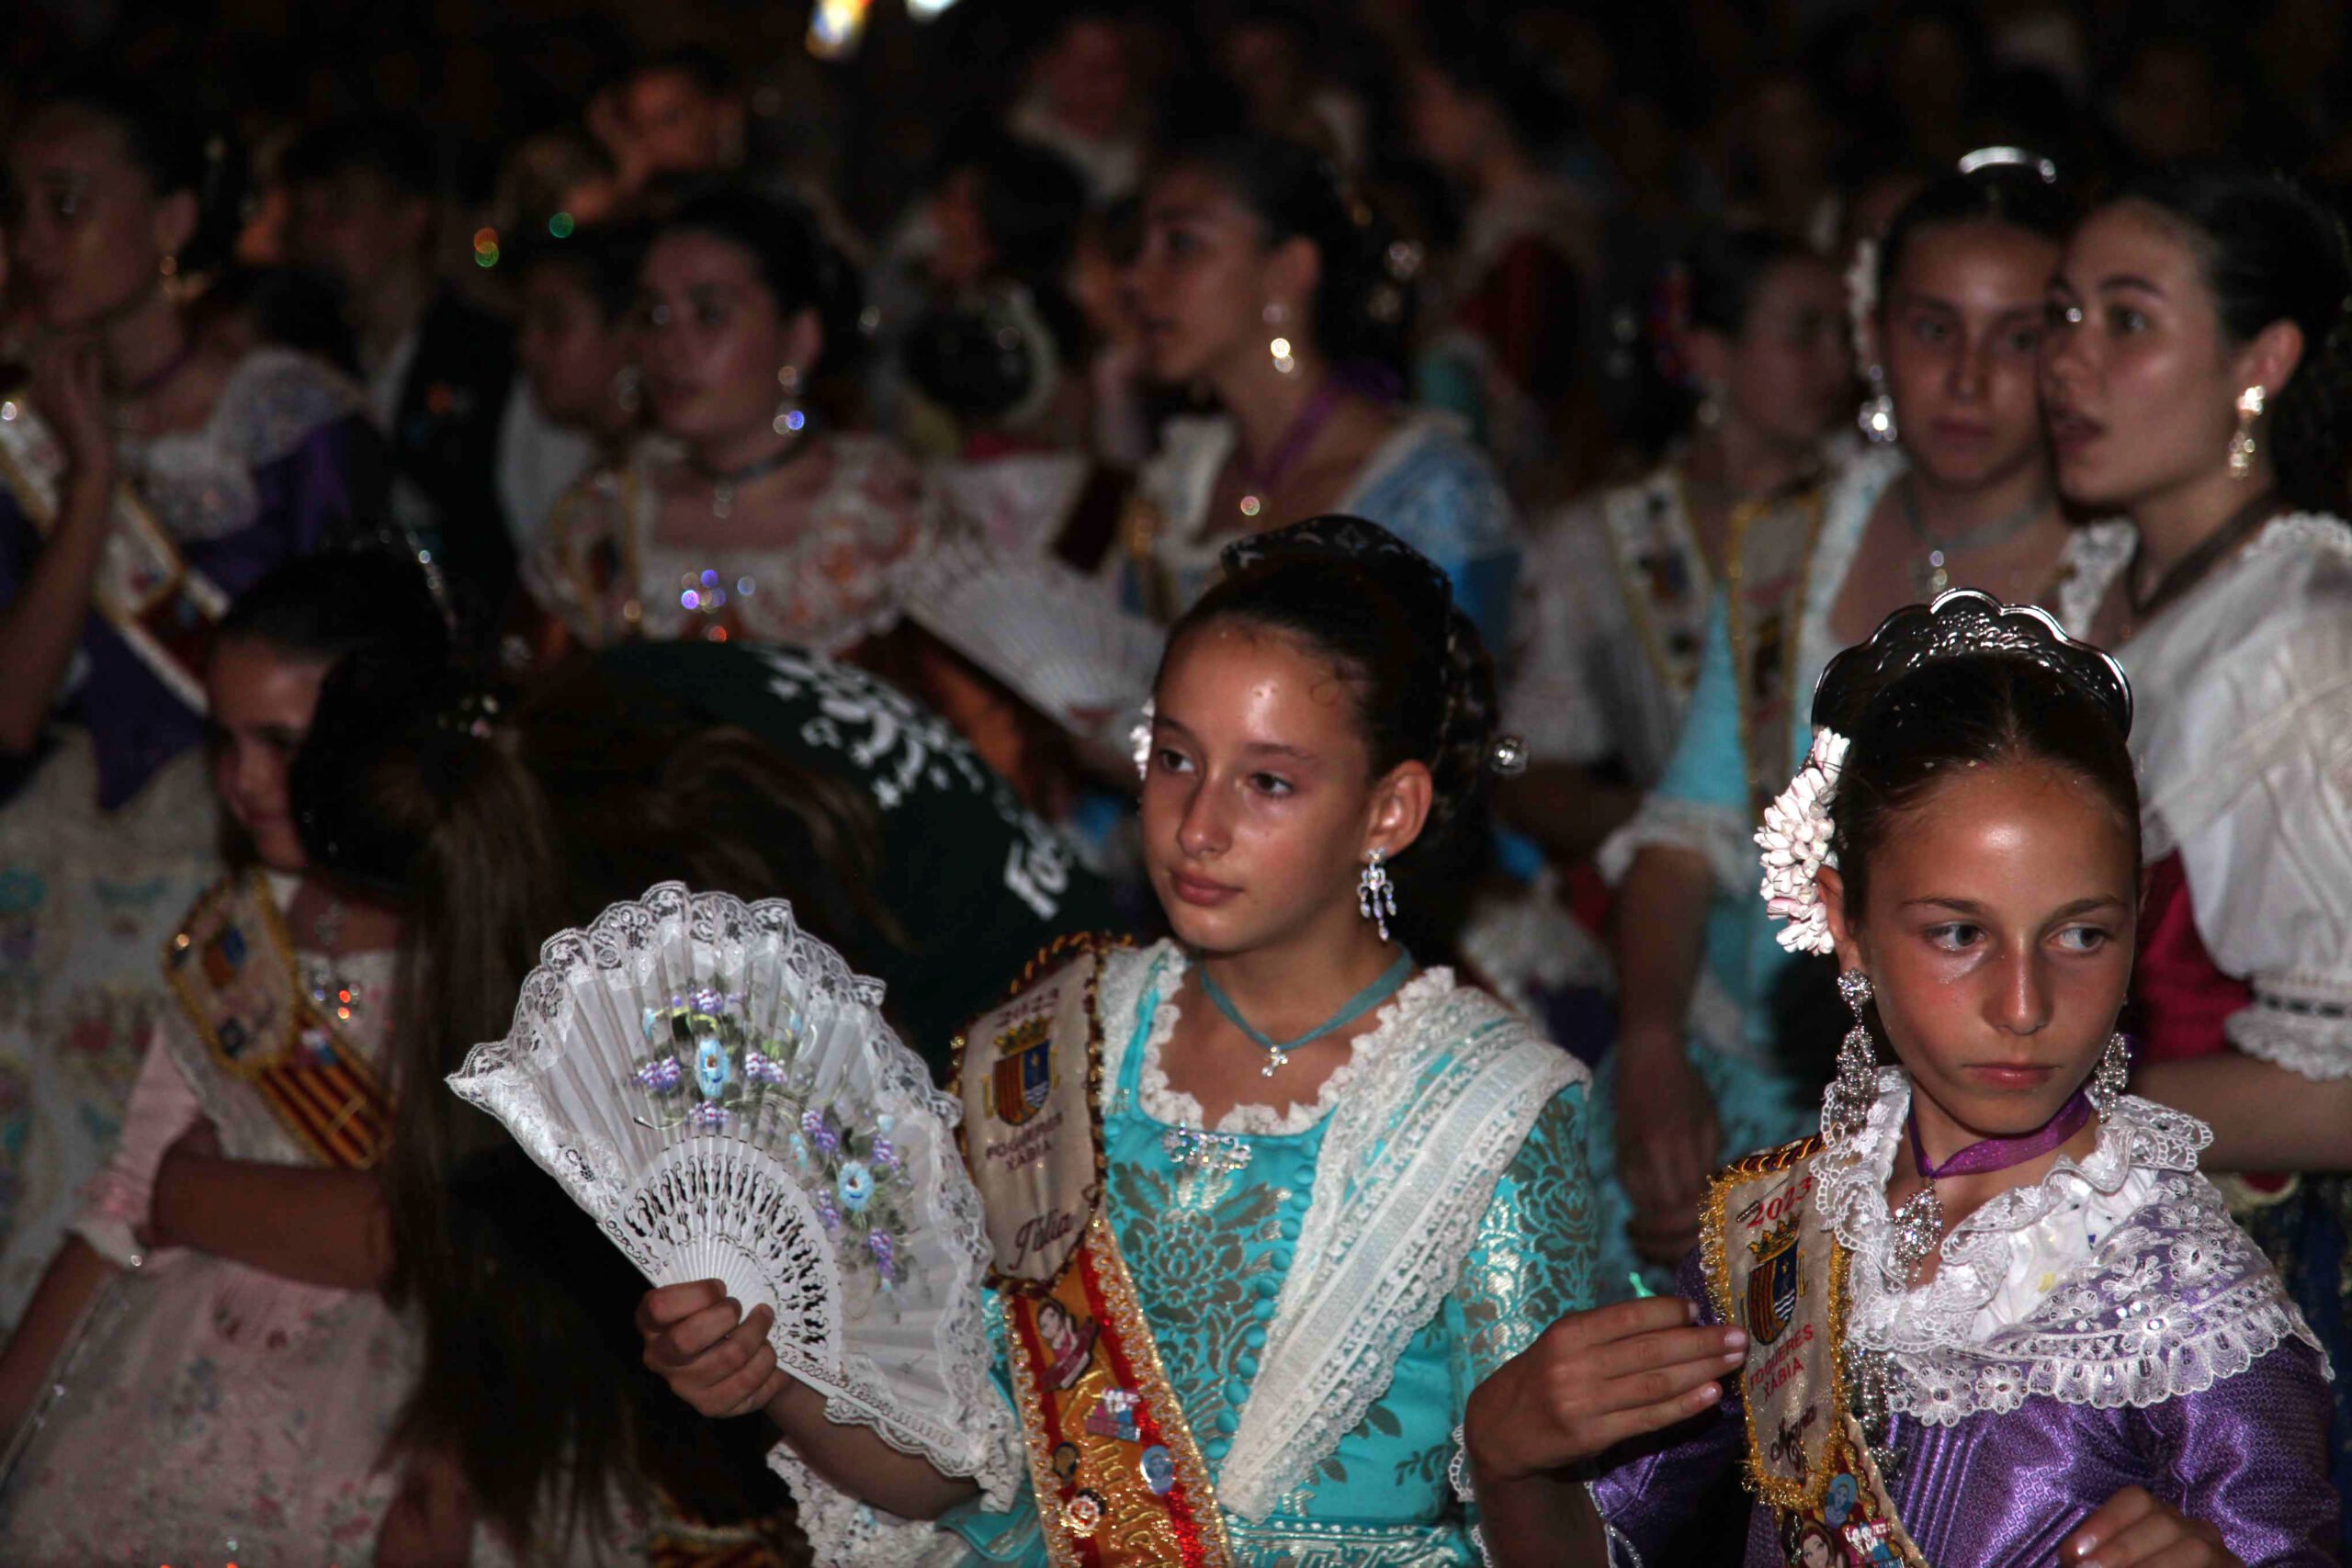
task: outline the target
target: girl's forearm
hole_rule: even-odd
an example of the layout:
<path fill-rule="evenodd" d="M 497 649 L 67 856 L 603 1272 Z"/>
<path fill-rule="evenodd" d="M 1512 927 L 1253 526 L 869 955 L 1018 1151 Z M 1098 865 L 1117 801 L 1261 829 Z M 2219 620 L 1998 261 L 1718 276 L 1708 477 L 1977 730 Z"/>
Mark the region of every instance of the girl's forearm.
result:
<path fill-rule="evenodd" d="M 156 1185 L 152 1224 L 162 1244 L 194 1247 L 284 1279 L 344 1290 L 380 1290 L 392 1264 L 390 1215 L 378 1180 L 368 1172 L 283 1166 L 188 1154 L 168 1156 Z"/>

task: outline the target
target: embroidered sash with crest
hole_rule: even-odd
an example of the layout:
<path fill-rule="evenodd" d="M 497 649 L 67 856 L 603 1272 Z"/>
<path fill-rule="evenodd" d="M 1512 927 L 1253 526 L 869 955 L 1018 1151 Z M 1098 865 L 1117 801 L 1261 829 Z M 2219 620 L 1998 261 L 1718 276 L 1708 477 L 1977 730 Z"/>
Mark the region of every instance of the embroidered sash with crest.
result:
<path fill-rule="evenodd" d="M 1004 1298 L 1010 1365 L 1049 1560 L 1057 1568 L 1142 1568 L 1146 1563 L 1226 1568 L 1233 1562 L 1214 1486 L 1161 1364 L 1101 1200 L 1104 1172 L 1099 1102 L 1102 1043 L 1097 989 L 1110 940 L 1092 938 L 1058 942 L 1034 964 L 1008 1003 L 977 1021 L 958 1043 L 965 1158 L 980 1194 L 994 1255 L 991 1282 Z"/>
<path fill-rule="evenodd" d="M 164 951 L 164 973 L 194 1029 L 218 1065 L 250 1086 L 299 1144 L 325 1164 L 351 1169 L 370 1168 L 385 1150 L 390 1125 L 391 1104 L 366 1055 L 341 1034 L 300 983 L 288 938 L 263 872 L 226 876 L 198 899 Z"/>
<path fill-rule="evenodd" d="M 1612 564 L 1645 652 L 1662 686 L 1679 702 L 1687 700 L 1696 682 L 1712 598 L 1712 571 L 1690 528 L 1682 479 L 1679 467 L 1668 463 L 1645 481 L 1608 492 L 1599 506 Z"/>
<path fill-rule="evenodd" d="M 1804 587 L 1824 513 L 1824 492 L 1817 486 L 1743 505 L 1733 513 L 1726 542 L 1726 601 L 1733 664 L 1737 682 L 1743 748 L 1757 813 L 1785 787 L 1796 763 L 1789 753 L 1793 702 L 1811 694 L 1792 691 Z"/>
<path fill-rule="evenodd" d="M 227 612 L 229 595 L 185 562 L 169 534 L 126 481 L 117 484 L 92 600 L 110 627 L 176 699 L 198 715 L 208 711 L 201 672 L 212 626 Z M 0 476 L 38 533 L 45 539 L 54 530 L 66 457 L 62 446 L 20 393 L 0 411 Z"/>
<path fill-rule="evenodd" d="M 1702 1247 L 1711 1295 L 1719 1316 L 1750 1336 L 1743 1379 L 1750 1484 L 1780 1517 L 1780 1539 L 1790 1563 L 1801 1563 L 1807 1537 L 1825 1535 L 1847 1562 L 1928 1567 L 1905 1530 L 1848 1401 L 1842 1374 L 1849 1257 L 1817 1211 L 1811 1164 L 1822 1143 L 1815 1137 L 1741 1159 L 1715 1178 L 1705 1213 Z"/>

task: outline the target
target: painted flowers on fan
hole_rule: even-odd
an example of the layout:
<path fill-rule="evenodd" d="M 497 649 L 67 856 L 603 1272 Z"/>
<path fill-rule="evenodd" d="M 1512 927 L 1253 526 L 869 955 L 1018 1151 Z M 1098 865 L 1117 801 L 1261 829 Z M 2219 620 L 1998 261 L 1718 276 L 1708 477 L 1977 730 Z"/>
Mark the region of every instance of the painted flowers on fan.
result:
<path fill-rule="evenodd" d="M 790 1014 L 774 1033 L 752 1028 L 743 996 L 700 986 L 645 1010 L 640 1021 L 649 1054 L 635 1063 L 629 1078 L 650 1102 L 646 1123 L 661 1131 L 683 1127 L 696 1134 L 721 1134 L 786 1153 L 802 1175 L 815 1216 L 833 1244 L 854 1303 L 862 1282 L 865 1298 L 892 1295 L 906 1280 L 909 1264 L 901 1244 L 913 1203 L 910 1176 L 892 1117 L 842 1094 L 818 1104 L 811 1072 L 795 1068 L 808 1034 L 805 1020 Z"/>

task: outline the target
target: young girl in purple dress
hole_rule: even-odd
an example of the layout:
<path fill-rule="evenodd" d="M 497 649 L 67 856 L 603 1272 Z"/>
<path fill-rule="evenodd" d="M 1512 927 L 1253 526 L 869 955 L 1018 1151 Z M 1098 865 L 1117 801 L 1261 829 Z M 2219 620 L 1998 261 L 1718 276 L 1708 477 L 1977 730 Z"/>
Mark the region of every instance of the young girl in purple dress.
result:
<path fill-rule="evenodd" d="M 2335 1562 L 2338 1503 L 2327 1476 L 2328 1370 L 2311 1330 L 2196 1162 L 2212 1134 L 2197 1120 L 2122 1092 L 2127 1055 L 2114 1025 L 2131 978 L 2140 887 L 2139 803 L 2127 745 L 2132 697 L 2119 667 L 2042 616 L 1963 590 L 1900 612 L 1823 677 L 1809 762 L 1764 820 L 1765 891 L 1792 948 L 1834 954 L 1855 1020 L 1823 1110 L 1823 1135 L 1743 1159 L 1716 1179 L 1679 1294 L 1569 1315 L 1481 1387 L 1467 1404 L 1464 1473 L 1503 1562 L 1532 1561 L 1502 1547 L 1495 1528 L 1547 1519 L 1569 1562 L 1651 1562 L 1691 1505 L 1742 1453 L 1756 1494 L 1745 1563 L 1884 1563 L 2312 1564 Z"/>

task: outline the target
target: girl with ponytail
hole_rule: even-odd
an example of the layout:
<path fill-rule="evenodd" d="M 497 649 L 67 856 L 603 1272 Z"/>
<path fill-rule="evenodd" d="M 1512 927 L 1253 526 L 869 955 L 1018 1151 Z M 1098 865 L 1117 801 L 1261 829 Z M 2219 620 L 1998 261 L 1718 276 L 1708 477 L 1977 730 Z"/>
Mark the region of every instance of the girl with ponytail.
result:
<path fill-rule="evenodd" d="M 13 1436 L 0 1479 L 0 1559 L 12 1562 L 182 1560 L 226 1539 L 251 1561 L 345 1561 L 372 1540 L 394 1496 L 379 1461 L 414 1364 L 415 1336 L 380 1293 L 391 1256 L 377 1174 L 391 1128 L 389 1076 L 393 996 L 398 923 L 392 910 L 337 886 L 309 861 L 288 808 L 288 761 L 316 716 L 322 684 L 337 661 L 373 649 L 433 650 L 443 634 L 439 614 L 413 561 L 384 552 L 327 552 L 284 565 L 238 600 L 223 619 L 206 670 L 211 758 L 229 869 L 182 914 L 175 936 L 145 957 L 171 1000 L 139 1029 L 141 1055 L 120 1131 L 0 1358 L 0 1431 Z"/>
<path fill-rule="evenodd" d="M 541 941 L 667 876 L 752 899 L 782 896 L 864 973 L 883 979 L 899 1033 L 944 1077 L 953 1030 L 1001 990 L 1002 974 L 1056 935 L 1102 921 L 1109 894 L 944 722 L 877 680 L 796 649 L 640 644 L 571 661 L 522 702 L 416 648 L 351 660 L 332 678 L 292 779 L 297 816 L 314 861 L 347 885 L 372 889 L 403 912 L 392 1140 L 382 1169 L 392 1257 L 389 1292 L 421 1321 L 424 1359 L 393 1437 L 409 1480 L 384 1539 L 424 1562 L 460 1556 L 469 1532 L 529 1562 L 592 1561 L 619 1542 L 659 1550 L 686 1534 L 759 1550 L 783 1494 L 760 1465 L 757 1432 L 695 1422 L 641 1367 L 629 1312 L 642 1283 L 595 1227 L 490 1119 L 458 1101 L 443 1084 L 474 1044 L 503 1035 Z"/>
<path fill-rule="evenodd" d="M 2055 288 L 2042 375 L 2060 482 L 2069 498 L 2095 514 L 2124 514 L 2077 537 L 2060 608 L 2071 625 L 2118 649 L 2145 715 L 2133 736 L 2153 860 L 2135 990 L 2141 1089 L 2213 1124 L 2216 1169 L 2304 1173 L 2299 1182 L 2263 1178 L 2238 1190 L 2247 1226 L 2272 1250 L 2339 1364 L 2352 1349 L 2352 1274 L 2339 1269 L 2352 1229 L 2352 525 L 2345 521 L 2347 419 L 2352 417 L 2352 261 L 2339 220 L 2288 180 L 2226 166 L 2194 166 L 2147 175 L 2124 186 L 2073 235 Z M 2335 1483 L 2352 1489 L 2352 1400 L 2337 1385 Z"/>
<path fill-rule="evenodd" d="M 1076 1263 L 1045 1265 L 1051 1295 L 1008 1284 L 999 1378 L 1020 1427 L 972 1479 L 952 1479 L 824 1417 L 775 1364 L 764 1306 L 746 1320 L 715 1280 L 655 1290 L 639 1308 L 648 1361 L 706 1416 L 764 1413 L 784 1434 L 772 1461 L 793 1484 L 820 1562 L 891 1550 L 891 1561 L 1047 1562 L 1162 1562 L 1177 1558 L 1205 1562 L 1463 1561 L 1471 1548 L 1444 1482 L 1467 1392 L 1555 1314 L 1590 1301 L 1590 1207 L 1578 1154 L 1583 1069 L 1516 1015 L 1414 954 L 1440 951 L 1444 890 L 1465 883 L 1462 855 L 1484 847 L 1486 776 L 1498 756 L 1491 663 L 1441 570 L 1385 530 L 1354 518 L 1325 517 L 1227 547 L 1223 578 L 1175 625 L 1136 747 L 1146 868 L 1173 936 L 1141 950 L 1103 940 L 1044 955 L 1004 1005 L 967 1029 L 961 1065 L 967 1153 L 990 1220 L 1035 1212 L 989 1173 L 1007 1136 L 1096 1185 L 1046 1193 L 1056 1218 L 1077 1213 Z M 1102 1394 L 1083 1426 L 1046 1413 L 1073 1385 Z M 1096 1441 L 1107 1409 L 1127 1412 L 1144 1446 Z M 1070 1279 L 1099 1282 L 1101 1307 L 1065 1293 Z M 996 1260 L 1010 1273 L 1029 1245 L 1014 1239 Z M 1088 1382 L 1104 1366 L 1123 1368 L 1117 1389 Z"/>

